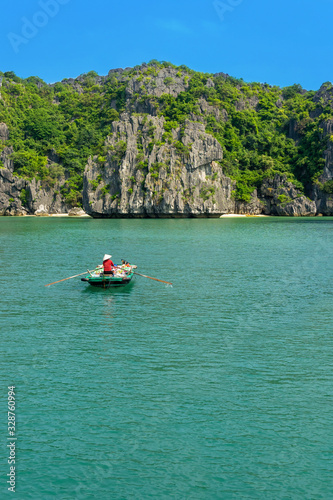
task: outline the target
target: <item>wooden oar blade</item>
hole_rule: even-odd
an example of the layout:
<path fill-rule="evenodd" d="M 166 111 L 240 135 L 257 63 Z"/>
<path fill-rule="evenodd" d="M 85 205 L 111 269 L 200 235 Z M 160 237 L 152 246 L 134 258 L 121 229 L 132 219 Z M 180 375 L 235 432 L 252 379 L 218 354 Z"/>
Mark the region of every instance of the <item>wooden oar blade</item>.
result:
<path fill-rule="evenodd" d="M 49 286 L 64 281 L 80 276 L 87 273 L 86 271 L 84 272 L 79 274 L 68 278 L 62 279 L 52 283 L 48 284 L 44 285 L 46 286 Z"/>
<path fill-rule="evenodd" d="M 164 283 L 171 285 L 173 284 L 170 282 L 169 282 L 155 278 L 149 276 L 134 272 L 133 274 L 134 274 L 150 279 Z"/>

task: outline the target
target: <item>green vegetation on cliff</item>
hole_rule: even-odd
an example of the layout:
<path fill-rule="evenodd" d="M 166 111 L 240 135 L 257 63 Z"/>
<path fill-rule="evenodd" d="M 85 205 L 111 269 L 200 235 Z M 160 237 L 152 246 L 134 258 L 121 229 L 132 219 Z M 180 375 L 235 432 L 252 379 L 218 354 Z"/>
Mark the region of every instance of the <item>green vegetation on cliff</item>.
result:
<path fill-rule="evenodd" d="M 89 156 L 97 154 L 102 165 L 108 152 L 120 160 L 126 151 L 126 144 L 120 138 L 115 151 L 106 150 L 105 140 L 112 132 L 112 122 L 119 119 L 121 112 L 164 115 L 166 122 L 163 140 L 172 142 L 172 131 L 180 126 L 180 137 L 174 143 L 175 151 L 186 156 L 189 150 L 181 141 L 182 128 L 186 120 L 203 122 L 206 130 L 222 144 L 224 158 L 221 162 L 224 173 L 237 181 L 235 198 L 249 202 L 252 191 L 260 186 L 264 178 L 272 178 L 277 173 L 282 173 L 301 190 L 317 178 L 324 166 L 323 154 L 329 138 L 323 133 L 323 123 L 333 117 L 332 101 L 326 97 L 331 94 L 332 85 L 326 82 L 318 92 L 305 91 L 298 84 L 282 89 L 259 83 L 246 83 L 223 74 L 213 75 L 195 72 L 184 66 L 176 67 L 169 63 L 152 62 L 124 71 L 113 71 L 106 77 L 100 77 L 93 71 L 76 78 L 49 85 L 37 77 L 21 79 L 12 72 L 1 73 L 0 121 L 7 124 L 11 135 L 4 145 L 14 147 L 12 157 L 16 174 L 29 179 L 36 178 L 52 188 L 57 180 L 62 179 L 61 193 L 67 204 L 80 205 L 83 173 Z M 158 78 L 162 69 L 168 69 L 171 75 Z M 152 126 L 150 132 L 154 146 L 154 131 Z M 138 169 L 145 159 L 140 157 Z"/>

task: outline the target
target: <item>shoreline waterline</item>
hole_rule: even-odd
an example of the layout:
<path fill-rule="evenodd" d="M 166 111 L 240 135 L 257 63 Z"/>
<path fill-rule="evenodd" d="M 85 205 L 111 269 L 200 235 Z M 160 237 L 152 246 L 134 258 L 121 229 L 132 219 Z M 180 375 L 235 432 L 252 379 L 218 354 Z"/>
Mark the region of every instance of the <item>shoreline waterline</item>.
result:
<path fill-rule="evenodd" d="M 0 217 L 11 218 L 51 218 L 49 217 L 60 218 L 64 217 L 69 218 L 79 218 L 104 219 L 110 219 L 117 220 L 121 219 L 128 220 L 136 219 L 141 220 L 157 219 L 161 220 L 172 219 L 176 220 L 179 219 L 211 219 L 234 218 L 286 218 L 290 219 L 315 218 L 331 218 L 333 215 L 325 215 L 321 214 L 313 215 L 295 216 L 289 215 L 276 215 L 254 214 L 239 214 L 231 213 L 219 215 L 213 217 L 208 215 L 206 216 L 189 217 L 183 216 L 176 216 L 172 215 L 159 217 L 145 216 L 147 217 L 126 216 L 120 217 L 116 216 L 112 217 L 94 217 L 88 214 L 80 215 L 70 215 L 67 213 L 47 214 L 36 214 L 9 215 L 1 214 Z"/>

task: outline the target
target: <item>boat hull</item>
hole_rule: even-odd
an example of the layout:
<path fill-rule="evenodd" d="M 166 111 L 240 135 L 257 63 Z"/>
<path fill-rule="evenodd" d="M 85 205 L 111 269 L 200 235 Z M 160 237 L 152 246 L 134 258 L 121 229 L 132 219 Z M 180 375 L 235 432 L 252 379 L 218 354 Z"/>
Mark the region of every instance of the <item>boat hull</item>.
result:
<path fill-rule="evenodd" d="M 124 277 L 104 276 L 98 277 L 86 276 L 85 278 L 81 278 L 81 281 L 88 282 L 91 286 L 101 288 L 107 288 L 122 287 L 128 285 L 131 281 L 133 276 L 133 272 Z"/>

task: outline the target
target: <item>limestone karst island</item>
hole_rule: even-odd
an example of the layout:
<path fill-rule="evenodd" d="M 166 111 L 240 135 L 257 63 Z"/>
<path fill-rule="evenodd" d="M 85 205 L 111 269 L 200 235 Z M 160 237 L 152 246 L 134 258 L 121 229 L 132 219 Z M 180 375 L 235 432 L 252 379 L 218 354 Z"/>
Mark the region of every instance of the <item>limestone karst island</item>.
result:
<path fill-rule="evenodd" d="M 333 215 L 333 85 L 327 81 L 318 91 L 306 90 L 297 84 L 284 88 L 256 82 L 248 83 L 223 73 L 211 74 L 198 73 L 185 66 L 176 67 L 171 63 L 153 61 L 133 68 L 112 69 L 106 77 L 92 72 L 49 85 L 37 77 L 20 78 L 12 72 L 0 73 L 0 215 L 42 215 L 68 213 L 80 209 L 93 217 L 217 217 L 230 213 L 240 214 L 298 216 Z"/>

